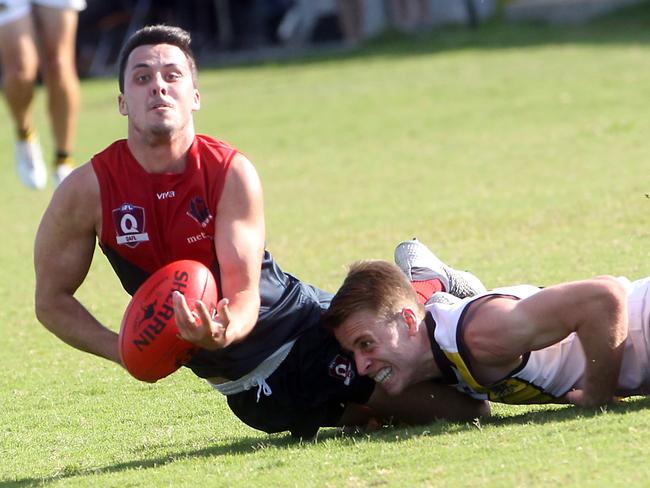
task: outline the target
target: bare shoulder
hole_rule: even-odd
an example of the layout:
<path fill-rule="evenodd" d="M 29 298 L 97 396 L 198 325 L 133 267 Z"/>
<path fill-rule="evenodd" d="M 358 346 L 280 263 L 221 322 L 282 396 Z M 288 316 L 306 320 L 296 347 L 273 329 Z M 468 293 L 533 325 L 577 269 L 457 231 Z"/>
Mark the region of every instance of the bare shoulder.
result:
<path fill-rule="evenodd" d="M 262 199 L 262 185 L 258 174 L 253 164 L 247 157 L 238 152 L 233 158 L 225 182 L 223 203 L 234 202 L 238 205 L 246 202 L 251 203 Z"/>
<path fill-rule="evenodd" d="M 99 184 L 92 166 L 89 162 L 76 168 L 59 186 L 54 192 L 44 218 L 61 219 L 75 225 L 82 224 L 83 228 L 89 225 L 95 228 L 101 218 L 101 204 Z"/>
<path fill-rule="evenodd" d="M 99 184 L 95 173 L 91 163 L 86 161 L 86 163 L 74 169 L 71 173 L 61 184 L 57 189 L 55 193 L 62 193 L 69 196 L 82 198 L 95 196 L 99 199 Z"/>
<path fill-rule="evenodd" d="M 513 297 L 488 295 L 472 302 L 466 311 L 462 333 L 462 339 L 469 356 L 469 361 L 478 380 L 484 382 L 490 382 L 502 377 L 519 364 L 523 350 L 520 346 L 520 337 L 526 326 L 526 316 L 516 312 L 518 304 L 522 302 Z"/>
<path fill-rule="evenodd" d="M 258 179 L 257 172 L 254 165 L 249 158 L 240 152 L 236 153 L 231 162 L 229 174 L 234 174 L 238 177 L 247 179 L 252 178 Z"/>

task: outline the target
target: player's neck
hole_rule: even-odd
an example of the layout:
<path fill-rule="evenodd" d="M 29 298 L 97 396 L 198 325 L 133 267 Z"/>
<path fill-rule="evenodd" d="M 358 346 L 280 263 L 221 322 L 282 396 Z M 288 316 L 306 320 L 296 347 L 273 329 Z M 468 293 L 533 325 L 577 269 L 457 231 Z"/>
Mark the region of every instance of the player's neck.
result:
<path fill-rule="evenodd" d="M 443 377 L 442 373 L 439 367 L 437 361 L 436 363 L 435 359 L 433 364 L 430 368 L 431 374 L 431 379 L 442 379 Z"/>
<path fill-rule="evenodd" d="M 184 171 L 186 164 L 186 159 L 187 153 L 193 142 L 194 138 L 194 132 L 185 132 L 168 137 L 142 137 L 129 135 L 128 144 L 130 150 L 135 158 L 144 169 L 150 173 L 180 173 Z"/>
<path fill-rule="evenodd" d="M 424 358 L 421 364 L 421 375 L 423 381 L 428 380 L 436 380 L 442 378 L 442 374 L 430 350 Z"/>
<path fill-rule="evenodd" d="M 423 322 L 418 332 L 419 344 L 419 353 L 418 357 L 420 358 L 417 369 L 417 376 L 421 381 L 434 380 L 442 378 L 442 373 L 435 359 L 431 348 L 427 330 Z"/>

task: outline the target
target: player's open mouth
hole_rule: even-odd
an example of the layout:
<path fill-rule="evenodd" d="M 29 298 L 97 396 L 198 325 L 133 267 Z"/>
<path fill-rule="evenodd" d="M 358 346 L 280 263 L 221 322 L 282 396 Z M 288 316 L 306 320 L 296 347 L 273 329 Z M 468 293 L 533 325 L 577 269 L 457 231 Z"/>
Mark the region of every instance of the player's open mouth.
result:
<path fill-rule="evenodd" d="M 380 383 L 380 384 L 386 382 L 392 375 L 392 368 L 390 367 L 385 367 L 380 370 L 373 378 L 375 382 Z"/>

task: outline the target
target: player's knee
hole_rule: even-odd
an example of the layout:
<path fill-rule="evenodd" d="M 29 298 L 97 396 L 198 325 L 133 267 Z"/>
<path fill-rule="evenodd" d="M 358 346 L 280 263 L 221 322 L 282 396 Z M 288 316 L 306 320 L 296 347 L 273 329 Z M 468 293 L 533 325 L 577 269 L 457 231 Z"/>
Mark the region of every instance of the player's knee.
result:
<path fill-rule="evenodd" d="M 23 60 L 3 66 L 5 71 L 4 76 L 4 81 L 5 85 L 11 85 L 15 86 L 26 85 L 31 85 L 35 83 L 37 77 L 38 67 L 36 63 L 32 63 L 26 60 Z"/>
<path fill-rule="evenodd" d="M 46 60 L 44 60 L 42 68 L 44 78 L 48 81 L 55 82 L 59 82 L 62 80 L 66 80 L 75 75 L 75 68 L 73 63 L 65 57 L 53 55 Z"/>

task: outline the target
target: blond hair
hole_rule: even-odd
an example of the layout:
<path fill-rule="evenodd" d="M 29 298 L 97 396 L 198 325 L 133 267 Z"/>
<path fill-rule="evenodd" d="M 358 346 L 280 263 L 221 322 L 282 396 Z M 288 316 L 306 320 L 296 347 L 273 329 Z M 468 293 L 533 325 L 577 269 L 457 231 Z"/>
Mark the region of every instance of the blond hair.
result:
<path fill-rule="evenodd" d="M 379 260 L 363 260 L 352 264 L 342 285 L 333 298 L 329 308 L 324 314 L 323 321 L 326 328 L 333 330 L 337 328 L 354 313 L 363 310 L 375 313 L 380 317 L 389 318 L 406 306 L 409 306 L 420 315 L 424 316 L 424 307 L 418 302 L 416 294 L 408 279 L 397 266 L 388 262 Z"/>

